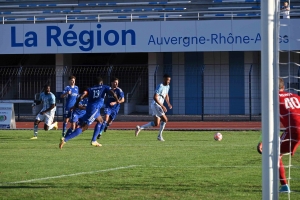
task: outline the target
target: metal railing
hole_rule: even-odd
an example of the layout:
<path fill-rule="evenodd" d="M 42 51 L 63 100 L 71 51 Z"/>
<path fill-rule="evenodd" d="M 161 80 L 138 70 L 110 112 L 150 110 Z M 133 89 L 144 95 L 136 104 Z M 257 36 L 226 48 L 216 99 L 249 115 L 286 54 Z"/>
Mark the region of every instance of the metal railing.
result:
<path fill-rule="evenodd" d="M 139 77 L 136 82 L 134 86 L 131 91 L 132 92 L 127 93 L 126 96 L 126 103 L 130 103 L 131 99 L 131 98 L 138 89 L 141 84 L 141 78 Z"/>
<path fill-rule="evenodd" d="M 0 98 L 4 98 L 4 97 L 8 91 L 8 90 L 11 86 L 12 82 L 11 77 L 5 84 L 2 88 L 2 89 L 0 93 Z"/>
<path fill-rule="evenodd" d="M 261 82 L 260 77 L 260 68 L 259 64 L 249 64 L 243 66 L 246 73 L 228 75 L 228 68 L 217 64 L 211 65 L 194 65 L 189 66 L 181 65 L 175 68 L 185 68 L 186 76 L 173 70 L 172 75 L 170 99 L 173 105 L 173 115 L 197 115 L 201 116 L 201 120 L 206 120 L 208 116 L 226 115 L 226 119 L 230 114 L 230 110 L 240 105 L 230 105 L 230 101 L 236 101 L 241 103 L 243 107 L 243 111 L 240 115 L 249 120 L 257 120 L 260 115 Z M 57 66 L 47 66 L 29 67 L 23 66 L 21 73 L 16 73 L 16 69 L 12 67 L 4 76 L 8 76 L 12 79 L 7 79 L 7 84 L 11 84 L 8 90 L 15 91 L 20 91 L 16 96 L 4 95 L 1 100 L 15 100 L 33 101 L 36 93 L 40 91 L 45 82 L 51 82 L 51 92 L 57 95 L 57 101 L 61 100 L 57 93 L 63 92 L 60 88 L 64 88 L 66 83 L 56 81 L 71 74 L 76 76 L 76 84 L 81 88 L 92 85 L 94 76 L 101 75 L 105 79 L 111 66 L 77 66 L 61 67 L 62 72 L 58 70 Z M 126 95 L 126 103 L 130 102 L 133 97 L 129 94 L 137 93 L 135 97 L 136 105 L 150 106 L 147 104 L 139 104 L 140 97 L 145 97 L 148 104 L 152 98 L 153 84 L 156 78 L 161 82 L 164 70 L 171 66 L 159 66 L 160 70 L 155 70 L 155 67 L 146 65 L 134 66 L 119 65 L 111 68 L 110 74 L 120 79 L 120 86 Z M 295 63 L 281 63 L 281 77 L 289 77 L 286 89 L 296 92 L 300 91 L 299 77 L 300 67 Z M 28 115 L 32 115 L 32 110 L 30 106 L 22 106 L 21 103 L 17 103 L 16 116 Z M 237 92 L 232 93 L 232 87 L 242 83 L 244 89 Z M 148 74 L 148 67 L 153 67 L 153 74 Z M 287 65 L 291 65 L 289 72 L 287 70 Z M 233 82 L 235 80 L 245 80 L 241 82 Z M 137 89 L 141 83 L 143 89 Z M 229 80 L 233 80 L 230 84 Z"/>
<path fill-rule="evenodd" d="M 13 15 L 0 15 L 0 17 L 2 24 L 21 23 L 48 23 L 52 22 L 59 23 L 65 23 L 88 22 L 103 22 L 110 21 L 108 22 L 125 21 L 131 22 L 136 21 L 151 21 L 156 20 L 163 21 L 167 21 L 198 20 L 203 20 L 230 19 L 260 19 L 260 10 L 243 10 L 227 11 L 222 10 L 218 11 L 213 11 L 183 12 L 147 12 L 125 13 L 114 13 L 92 14 L 51 14 L 53 15 L 45 14 L 35 14 Z M 300 18 L 300 9 L 296 9 L 290 12 L 291 18 Z"/>

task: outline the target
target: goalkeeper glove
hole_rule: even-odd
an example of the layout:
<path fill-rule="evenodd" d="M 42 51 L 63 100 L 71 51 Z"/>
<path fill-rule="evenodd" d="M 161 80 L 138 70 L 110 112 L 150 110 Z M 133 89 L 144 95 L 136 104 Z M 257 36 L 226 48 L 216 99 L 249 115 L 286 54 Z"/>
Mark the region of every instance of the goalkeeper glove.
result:
<path fill-rule="evenodd" d="M 260 135 L 259 140 L 257 147 L 257 150 L 259 154 L 262 154 L 262 135 Z"/>

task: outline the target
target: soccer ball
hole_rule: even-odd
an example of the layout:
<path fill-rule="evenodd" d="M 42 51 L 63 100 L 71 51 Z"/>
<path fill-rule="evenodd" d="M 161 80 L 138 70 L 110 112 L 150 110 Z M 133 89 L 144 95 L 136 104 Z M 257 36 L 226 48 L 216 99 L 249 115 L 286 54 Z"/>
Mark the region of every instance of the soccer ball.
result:
<path fill-rule="evenodd" d="M 215 133 L 214 138 L 216 141 L 221 141 L 222 139 L 222 134 L 220 132 L 216 132 L 218 133 Z"/>

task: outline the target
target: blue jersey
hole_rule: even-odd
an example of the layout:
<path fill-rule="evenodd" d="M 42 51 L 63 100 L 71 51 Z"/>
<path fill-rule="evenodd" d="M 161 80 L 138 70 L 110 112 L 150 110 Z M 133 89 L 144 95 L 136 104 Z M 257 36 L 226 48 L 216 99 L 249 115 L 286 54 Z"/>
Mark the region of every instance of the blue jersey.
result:
<path fill-rule="evenodd" d="M 79 105 L 86 107 L 87 107 L 88 102 L 88 98 L 86 98 L 82 99 L 79 103 Z M 78 108 L 76 108 L 74 112 L 74 113 L 78 115 L 82 115 L 86 113 L 86 110 L 82 110 Z"/>
<path fill-rule="evenodd" d="M 51 107 L 51 105 L 56 103 L 56 98 L 54 94 L 50 92 L 51 93 L 45 94 L 43 91 L 40 95 L 40 96 L 39 100 L 42 101 L 43 107 L 41 111 L 47 110 L 47 109 Z"/>
<path fill-rule="evenodd" d="M 94 108 L 101 108 L 103 104 L 105 95 L 108 94 L 111 89 L 112 88 L 106 85 L 96 85 L 92 87 L 87 89 L 88 93 L 88 106 L 87 106 L 89 109 Z"/>
<path fill-rule="evenodd" d="M 111 102 L 115 102 L 116 101 L 114 97 L 110 94 L 107 95 L 106 108 L 108 108 L 118 110 L 119 110 L 120 106 L 120 104 L 115 104 L 114 106 L 110 106 L 110 105 Z M 116 95 L 120 101 L 123 97 L 124 99 L 124 93 L 121 88 L 118 87 L 113 90 Z"/>
<path fill-rule="evenodd" d="M 79 90 L 77 86 L 72 87 L 70 86 L 66 86 L 63 92 L 63 94 L 67 92 L 71 91 L 71 94 L 68 94 L 66 100 L 65 109 L 68 110 L 72 107 L 73 107 L 76 102 L 77 98 L 79 94 Z"/>

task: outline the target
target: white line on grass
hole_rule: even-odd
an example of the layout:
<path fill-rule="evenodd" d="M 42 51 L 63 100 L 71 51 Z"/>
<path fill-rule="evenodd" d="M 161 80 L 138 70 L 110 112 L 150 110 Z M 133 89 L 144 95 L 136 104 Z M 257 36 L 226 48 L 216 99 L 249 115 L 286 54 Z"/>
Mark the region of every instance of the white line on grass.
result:
<path fill-rule="evenodd" d="M 88 174 L 92 174 L 101 172 L 116 171 L 114 170 L 126 169 L 136 167 L 140 165 L 131 165 L 129 166 L 123 167 L 119 167 L 107 169 L 94 171 L 87 172 L 83 172 L 71 174 L 57 176 L 41 178 L 28 180 L 12 182 L 9 182 L 0 184 L 0 186 L 12 184 L 26 183 L 39 181 L 44 180 L 55 179 L 59 178 L 75 176 Z"/>
<path fill-rule="evenodd" d="M 146 144 L 101 144 L 104 146 L 120 146 L 125 147 L 123 146 L 130 147 L 134 147 L 138 146 L 141 147 L 158 147 L 158 145 L 154 144 L 152 145 Z M 191 145 L 172 144 L 166 144 L 166 142 L 164 142 L 163 143 L 164 144 L 160 146 L 163 147 L 199 147 L 199 144 Z M 207 146 L 211 147 L 218 146 L 227 145 L 227 143 L 224 143 L 224 144 L 214 141 L 212 142 L 217 144 L 210 144 L 210 143 L 202 145 L 201 143 L 202 148 L 203 146 Z M 253 147 L 253 144 L 240 144 L 232 145 L 231 143 L 230 147 Z M 163 142 L 157 142 L 157 143 L 161 143 Z"/>
<path fill-rule="evenodd" d="M 214 165 L 216 166 L 210 165 L 212 166 L 206 165 L 208 166 L 203 165 L 197 166 L 161 166 L 151 165 L 147 166 L 148 165 L 142 167 L 157 168 L 261 168 L 261 166 L 220 166 Z"/>

